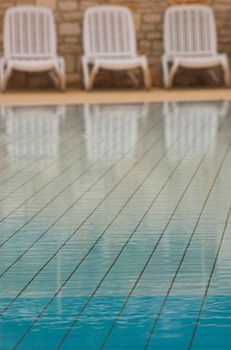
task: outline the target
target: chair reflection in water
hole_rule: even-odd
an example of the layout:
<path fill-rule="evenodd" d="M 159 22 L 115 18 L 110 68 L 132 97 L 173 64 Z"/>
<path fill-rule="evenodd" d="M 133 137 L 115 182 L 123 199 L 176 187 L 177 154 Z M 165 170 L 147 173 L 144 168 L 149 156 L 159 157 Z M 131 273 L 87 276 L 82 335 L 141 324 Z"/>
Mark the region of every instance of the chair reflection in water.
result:
<path fill-rule="evenodd" d="M 2 108 L 2 117 L 5 122 L 6 133 L 8 138 L 7 149 L 7 155 L 9 159 L 29 159 L 33 158 L 50 159 L 58 157 L 59 145 L 60 122 L 65 116 L 65 106 L 60 106 L 47 106 L 25 107 L 13 107 L 7 106 Z"/>
<path fill-rule="evenodd" d="M 92 161 L 109 161 L 116 160 L 122 157 L 127 160 L 134 160 L 135 146 L 137 141 L 139 118 L 141 117 L 145 118 L 148 108 L 144 105 L 120 105 L 116 106 L 102 105 L 85 105 L 84 121 L 85 123 L 85 135 L 88 158 Z"/>
<path fill-rule="evenodd" d="M 228 110 L 228 106 L 227 102 L 216 103 L 202 102 L 198 102 L 194 104 L 188 103 L 164 102 L 164 114 L 165 136 L 165 144 L 168 150 L 174 143 L 174 146 L 169 154 L 169 156 L 173 161 L 181 158 L 190 147 L 190 156 L 198 156 L 205 152 L 210 145 L 210 150 L 215 150 L 216 143 L 216 139 L 219 123 L 225 116 Z"/>

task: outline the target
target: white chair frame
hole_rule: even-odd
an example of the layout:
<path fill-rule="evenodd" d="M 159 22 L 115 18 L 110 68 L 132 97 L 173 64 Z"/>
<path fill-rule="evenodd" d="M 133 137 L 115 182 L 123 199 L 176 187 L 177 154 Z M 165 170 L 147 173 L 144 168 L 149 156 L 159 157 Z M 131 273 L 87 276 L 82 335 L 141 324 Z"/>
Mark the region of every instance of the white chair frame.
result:
<path fill-rule="evenodd" d="M 162 61 L 164 80 L 164 84 L 166 88 L 171 88 L 176 73 L 179 67 L 195 69 L 202 68 L 211 68 L 219 65 L 223 68 L 225 86 L 230 86 L 230 71 L 228 58 L 226 54 L 219 54 L 217 48 L 217 35 L 214 14 L 211 8 L 205 5 L 177 5 L 171 6 L 166 10 L 164 21 L 164 49 L 165 53 L 162 57 Z"/>
<path fill-rule="evenodd" d="M 55 84 L 60 86 L 63 91 L 66 87 L 66 80 L 65 63 L 64 58 L 57 55 L 57 37 L 53 13 L 49 8 L 36 6 L 15 6 L 17 7 L 12 7 L 7 10 L 4 19 L 4 27 L 3 42 L 4 54 L 0 61 L 0 78 L 1 88 L 3 91 L 7 88 L 7 84 L 14 69 L 15 70 L 26 72 L 49 72 Z"/>
<path fill-rule="evenodd" d="M 128 70 L 136 68 L 141 68 L 143 73 L 145 86 L 148 90 L 151 85 L 150 73 L 148 63 L 146 56 L 137 54 L 136 37 L 134 22 L 131 11 L 127 8 L 122 6 L 105 5 L 89 7 L 86 11 L 84 17 L 83 34 L 84 54 L 82 57 L 82 61 L 84 85 L 87 90 L 92 90 L 96 76 L 100 69 L 116 71 Z"/>

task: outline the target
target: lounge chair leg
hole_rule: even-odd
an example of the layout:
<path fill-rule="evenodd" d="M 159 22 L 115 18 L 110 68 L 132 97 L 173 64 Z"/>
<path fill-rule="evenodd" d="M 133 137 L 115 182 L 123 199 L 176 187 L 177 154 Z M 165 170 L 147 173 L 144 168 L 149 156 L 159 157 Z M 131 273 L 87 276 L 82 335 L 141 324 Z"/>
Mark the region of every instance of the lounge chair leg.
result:
<path fill-rule="evenodd" d="M 61 91 L 65 91 L 66 89 L 66 78 L 65 74 L 62 74 L 64 73 L 59 71 L 58 75 L 59 79 L 59 80 Z"/>
<path fill-rule="evenodd" d="M 2 90 L 3 92 L 6 91 L 8 81 L 9 81 L 12 71 L 11 67 L 7 66 L 7 68 L 6 68 L 4 73 L 4 69 L 3 67 L 2 78 Z"/>
<path fill-rule="evenodd" d="M 60 77 L 61 90 L 64 91 L 66 90 L 66 68 L 65 61 L 61 56 L 59 59 L 59 65 L 60 73 L 59 77 Z"/>
<path fill-rule="evenodd" d="M 66 76 L 62 76 L 61 86 L 61 90 L 64 91 L 66 90 Z"/>
<path fill-rule="evenodd" d="M 89 89 L 90 73 L 89 64 L 85 57 L 82 57 L 82 62 L 83 74 L 84 86 L 86 90 L 90 90 Z"/>
<path fill-rule="evenodd" d="M 54 82 L 56 86 L 60 87 L 62 91 L 65 91 L 66 89 L 66 83 L 65 62 L 63 58 L 61 56 L 58 61 L 58 65 L 55 65 L 55 72 L 57 76 L 57 77 L 52 74 L 52 71 L 51 73 L 51 77 Z M 58 76 L 58 80 L 57 78 Z"/>
<path fill-rule="evenodd" d="M 151 74 L 149 69 L 148 66 L 143 66 L 142 69 L 143 70 L 144 82 L 145 88 L 148 90 L 150 90 L 151 86 Z"/>
<path fill-rule="evenodd" d="M 174 78 L 179 66 L 178 67 L 178 63 L 176 61 L 171 68 L 169 75 L 168 81 L 167 84 L 167 88 L 171 88 L 172 87 Z"/>
<path fill-rule="evenodd" d="M 128 74 L 128 76 L 132 81 L 136 87 L 139 85 L 139 82 L 134 73 L 135 72 L 128 71 L 127 76 Z"/>
<path fill-rule="evenodd" d="M 93 67 L 91 72 L 87 87 L 88 92 L 89 91 L 92 90 L 96 76 L 99 70 L 99 68 L 97 65 Z"/>
<path fill-rule="evenodd" d="M 2 92 L 3 88 L 3 83 L 4 69 L 4 63 L 3 59 L 0 59 L 0 89 Z"/>
<path fill-rule="evenodd" d="M 213 69 L 208 69 L 207 71 L 210 76 L 213 80 L 214 82 L 219 83 L 219 79 L 216 73 Z"/>
<path fill-rule="evenodd" d="M 53 84 L 56 88 L 59 87 L 59 80 L 57 76 L 58 74 L 56 69 L 55 72 L 51 71 L 49 71 L 49 75 L 51 79 Z"/>
<path fill-rule="evenodd" d="M 165 56 L 162 57 L 162 62 L 163 76 L 164 86 L 166 89 L 170 88 L 169 81 L 169 69 L 168 62 Z"/>
<path fill-rule="evenodd" d="M 230 87 L 230 70 L 228 62 L 225 62 L 225 61 L 221 63 L 224 75 L 224 80 L 226 87 Z"/>

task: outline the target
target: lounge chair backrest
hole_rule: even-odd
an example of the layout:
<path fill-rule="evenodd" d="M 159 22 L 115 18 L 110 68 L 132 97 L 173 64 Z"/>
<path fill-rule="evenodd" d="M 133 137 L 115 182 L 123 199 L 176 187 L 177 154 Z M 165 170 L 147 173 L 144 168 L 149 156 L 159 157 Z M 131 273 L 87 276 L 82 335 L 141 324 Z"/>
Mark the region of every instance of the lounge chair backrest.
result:
<path fill-rule="evenodd" d="M 213 11 L 209 6 L 203 5 L 176 5 L 168 8 L 165 14 L 164 25 L 164 39 L 165 53 L 169 56 L 200 56 L 198 57 L 212 55 L 217 54 L 217 37 L 215 21 Z"/>
<path fill-rule="evenodd" d="M 49 8 L 33 6 L 18 6 L 7 9 L 4 21 L 4 55 L 8 58 L 47 58 L 57 56 L 57 42 L 54 18 L 52 12 Z"/>
<path fill-rule="evenodd" d="M 109 57 L 113 58 L 118 57 L 136 56 L 136 38 L 134 22 L 132 14 L 128 8 L 120 6 L 101 5 L 103 6 L 96 6 L 88 8 L 85 13 L 84 19 L 83 38 L 85 55 L 92 57 Z"/>

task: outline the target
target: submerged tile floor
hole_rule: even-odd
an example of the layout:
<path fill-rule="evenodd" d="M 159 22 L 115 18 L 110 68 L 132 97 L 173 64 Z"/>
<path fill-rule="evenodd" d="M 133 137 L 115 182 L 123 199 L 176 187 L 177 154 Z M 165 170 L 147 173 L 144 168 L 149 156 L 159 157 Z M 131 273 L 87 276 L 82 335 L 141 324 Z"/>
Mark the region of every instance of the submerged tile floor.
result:
<path fill-rule="evenodd" d="M 0 350 L 19 349 L 29 350 L 78 349 L 176 349 L 231 349 L 231 220 L 230 215 L 231 193 L 231 106 L 225 102 L 204 103 L 173 103 L 142 105 L 22 107 L 1 107 L 0 168 Z"/>

